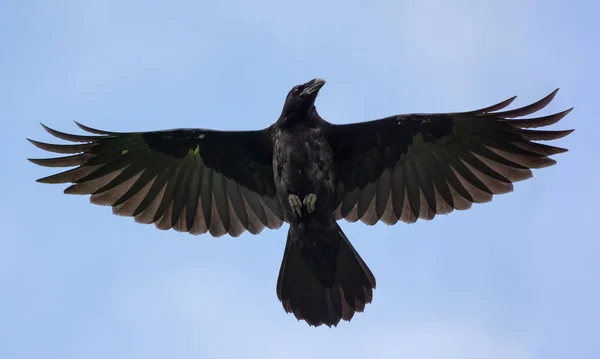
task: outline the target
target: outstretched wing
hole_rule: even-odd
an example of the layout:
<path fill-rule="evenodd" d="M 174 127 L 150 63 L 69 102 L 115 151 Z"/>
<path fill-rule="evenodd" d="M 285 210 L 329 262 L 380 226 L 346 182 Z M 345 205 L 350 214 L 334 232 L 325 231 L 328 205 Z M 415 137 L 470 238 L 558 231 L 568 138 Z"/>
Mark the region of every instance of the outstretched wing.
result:
<path fill-rule="evenodd" d="M 207 232 L 217 237 L 228 233 L 232 236 L 238 236 L 245 231 L 257 234 L 267 227 L 273 229 L 279 228 L 283 223 L 283 212 L 275 198 L 272 164 L 272 145 L 268 129 L 260 131 L 240 131 L 236 132 L 199 129 L 181 129 L 165 131 L 121 133 L 97 130 L 77 123 L 83 130 L 97 135 L 85 136 L 68 134 L 44 127 L 53 136 L 79 144 L 50 144 L 29 140 L 36 146 L 47 151 L 72 155 L 57 158 L 29 159 L 33 163 L 48 167 L 77 167 L 37 180 L 43 183 L 73 183 L 64 192 L 68 194 L 91 195 L 90 201 L 96 204 L 112 206 L 115 214 L 134 217 L 137 222 L 155 224 L 157 228 L 165 230 L 172 228 L 178 231 L 202 234 Z"/>
<path fill-rule="evenodd" d="M 409 223 L 415 222 L 418 218 L 431 219 L 436 215 L 470 208 L 473 203 L 489 202 L 494 195 L 513 191 L 513 183 L 532 177 L 531 169 L 549 166 L 557 163 L 548 157 L 568 150 L 534 142 L 538 140 L 554 140 L 570 134 L 573 130 L 560 131 L 534 130 L 526 129 L 546 126 L 556 123 L 573 109 L 547 116 L 525 119 L 513 119 L 534 113 L 545 107 L 555 96 L 558 89 L 541 100 L 528 106 L 503 112 L 497 112 L 510 104 L 516 96 L 495 105 L 471 112 L 397 115 L 373 121 L 343 125 L 332 125 L 329 130 L 328 139 L 333 149 L 337 172 L 336 219 L 344 218 L 352 222 L 359 220 L 371 225 L 381 221 L 388 224 L 396 224 L 398 220 Z"/>

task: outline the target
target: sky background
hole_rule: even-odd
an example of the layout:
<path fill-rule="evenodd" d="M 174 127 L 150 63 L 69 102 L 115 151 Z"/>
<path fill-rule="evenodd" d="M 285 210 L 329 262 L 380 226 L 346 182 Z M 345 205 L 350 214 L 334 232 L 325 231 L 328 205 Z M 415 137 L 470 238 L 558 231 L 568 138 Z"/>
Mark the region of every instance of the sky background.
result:
<path fill-rule="evenodd" d="M 2 163 L 0 217 L 0 358 L 88 359 L 103 358 L 327 358 L 338 357 L 409 358 L 588 359 L 600 357 L 600 240 L 598 224 L 600 166 L 596 157 L 600 119 L 597 114 L 600 52 L 597 2 L 524 0 L 486 1 L 312 1 L 282 2 L 274 0 L 230 1 L 4 0 L 0 2 L 0 123 Z M 464 211 L 413 224 L 391 226 L 342 223 L 342 227 L 377 278 L 373 303 L 361 314 L 335 328 L 313 328 L 285 313 L 274 291 L 288 227 L 254 236 L 211 238 L 160 230 L 111 214 L 110 208 L 90 205 L 87 197 L 63 195 L 64 185 L 42 185 L 33 181 L 56 171 L 31 164 L 25 159 L 47 156 L 24 138 L 55 142 L 37 122 L 63 131 L 80 133 L 73 120 L 98 128 L 119 131 L 142 131 L 175 128 L 259 129 L 276 121 L 288 89 L 315 77 L 328 80 L 316 103 L 322 117 L 334 123 L 365 121 L 399 113 L 473 110 L 518 95 L 513 107 L 528 104 L 561 87 L 555 101 L 542 112 L 548 114 L 575 106 L 575 110 L 554 128 L 577 130 L 555 144 L 571 150 L 555 157 L 559 165 L 534 172 L 534 179 L 516 184 L 514 192 Z"/>

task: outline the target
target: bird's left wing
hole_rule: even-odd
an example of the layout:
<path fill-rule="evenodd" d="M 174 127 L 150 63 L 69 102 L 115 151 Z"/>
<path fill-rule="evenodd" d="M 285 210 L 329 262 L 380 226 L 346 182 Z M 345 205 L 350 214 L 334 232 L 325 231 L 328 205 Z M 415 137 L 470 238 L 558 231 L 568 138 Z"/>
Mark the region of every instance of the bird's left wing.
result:
<path fill-rule="evenodd" d="M 73 183 L 64 192 L 70 194 L 91 195 L 90 201 L 96 204 L 112 206 L 115 214 L 134 217 L 137 222 L 155 224 L 158 229 L 173 229 L 194 234 L 208 233 L 217 237 L 227 233 L 236 237 L 247 230 L 255 235 L 265 228 L 277 229 L 283 224 L 283 212 L 275 197 L 272 164 L 272 145 L 268 129 L 257 131 L 219 131 L 200 129 L 183 129 L 147 132 L 110 132 L 98 130 L 78 124 L 83 129 L 96 135 L 86 136 L 67 134 L 43 126 L 51 134 L 61 139 L 77 143 L 56 145 L 30 140 L 35 146 L 47 151 L 72 155 L 55 158 L 30 159 L 33 163 L 48 167 L 77 167 L 37 180 L 43 183 Z"/>
<path fill-rule="evenodd" d="M 336 203 L 336 219 L 344 218 L 352 222 L 360 220 L 371 225 L 381 221 L 388 224 L 394 224 L 400 221 L 411 223 L 419 218 L 431 219 L 437 214 L 447 214 L 455 209 L 462 210 L 470 208 L 473 203 L 489 202 L 494 195 L 513 191 L 512 183 L 532 177 L 531 169 L 549 166 L 557 163 L 548 157 L 568 150 L 534 142 L 538 140 L 554 140 L 568 135 L 572 130 L 563 131 L 533 130 L 526 129 L 551 125 L 562 119 L 570 110 L 542 117 L 523 119 L 514 119 L 531 114 L 545 107 L 553 98 L 558 89 L 541 100 L 528 106 L 503 112 L 497 112 L 510 104 L 516 96 L 493 106 L 469 112 L 451 113 L 397 115 L 373 121 L 343 125 L 331 125 L 328 130 L 328 139 L 333 151 L 337 174 Z"/>

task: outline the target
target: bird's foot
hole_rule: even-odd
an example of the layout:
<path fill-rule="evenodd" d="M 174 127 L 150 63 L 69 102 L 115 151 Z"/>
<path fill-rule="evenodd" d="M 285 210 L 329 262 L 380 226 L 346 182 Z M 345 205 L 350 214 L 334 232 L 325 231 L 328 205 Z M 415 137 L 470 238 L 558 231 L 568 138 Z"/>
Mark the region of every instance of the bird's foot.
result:
<path fill-rule="evenodd" d="M 300 199 L 297 195 L 291 194 L 288 197 L 288 201 L 290 205 L 292 212 L 297 213 L 300 218 L 302 215 L 302 203 Z"/>
<path fill-rule="evenodd" d="M 316 194 L 312 193 L 311 193 L 304 198 L 303 203 L 306 206 L 308 213 L 312 213 L 315 209 L 315 205 L 317 200 L 317 198 Z"/>

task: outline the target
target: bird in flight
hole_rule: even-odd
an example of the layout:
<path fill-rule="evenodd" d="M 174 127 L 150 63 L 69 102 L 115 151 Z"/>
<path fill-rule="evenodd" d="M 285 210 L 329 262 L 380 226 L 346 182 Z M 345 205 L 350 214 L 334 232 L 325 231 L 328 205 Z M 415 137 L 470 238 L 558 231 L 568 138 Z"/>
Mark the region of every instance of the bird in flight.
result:
<path fill-rule="evenodd" d="M 513 191 L 513 183 L 533 177 L 531 169 L 551 166 L 557 162 L 549 157 L 568 150 L 536 142 L 561 138 L 574 131 L 531 129 L 555 124 L 572 110 L 535 118 L 516 119 L 539 111 L 551 102 L 558 89 L 537 102 L 517 109 L 500 111 L 512 103 L 516 96 L 492 106 L 469 112 L 401 114 L 366 122 L 335 125 L 319 117 L 314 101 L 326 81 L 317 78 L 291 89 L 286 97 L 281 114 L 275 123 L 264 129 L 247 131 L 220 131 L 208 129 L 180 129 L 144 132 L 108 132 L 75 123 L 91 135 L 77 135 L 61 132 L 42 125 L 52 135 L 71 144 L 50 144 L 27 139 L 40 149 L 66 155 L 59 157 L 29 160 L 35 164 L 48 167 L 75 167 L 37 180 L 42 183 L 70 183 L 64 192 L 68 194 L 89 195 L 91 203 L 111 206 L 114 214 L 132 217 L 138 222 L 197 235 L 208 233 L 216 238 L 226 234 L 236 237 L 247 231 L 257 236 L 264 228 L 277 229 L 285 222 L 289 224 L 287 241 L 276 285 L 276 293 L 285 311 L 313 326 L 337 326 L 341 319 L 349 321 L 372 300 L 376 279 L 338 224 L 341 219 L 373 225 L 380 221 L 389 225 L 433 219 L 435 215 L 471 208 L 472 204 L 488 202 L 495 195 Z"/>

